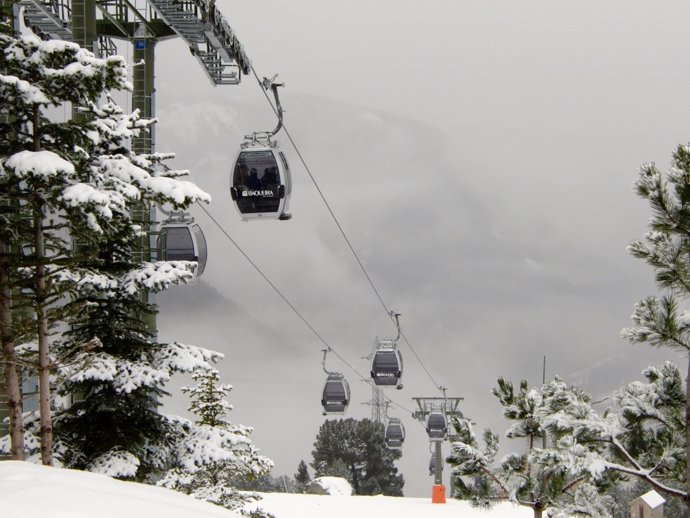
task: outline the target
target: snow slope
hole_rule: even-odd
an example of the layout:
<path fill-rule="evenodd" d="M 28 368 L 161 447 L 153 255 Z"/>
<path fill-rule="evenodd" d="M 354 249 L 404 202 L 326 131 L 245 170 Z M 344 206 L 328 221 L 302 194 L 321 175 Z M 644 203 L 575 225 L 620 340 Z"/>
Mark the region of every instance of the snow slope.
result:
<path fill-rule="evenodd" d="M 112 479 L 104 475 L 35 465 L 27 462 L 0 461 L 0 510 L 13 518 L 147 518 L 239 518 L 239 514 L 170 490 Z M 445 504 L 431 504 L 430 499 L 385 497 L 300 495 L 279 493 L 262 494 L 263 499 L 251 507 L 258 506 L 279 518 L 352 518 L 379 518 L 383 516 L 394 516 L 398 518 L 457 518 L 531 518 L 532 512 L 528 509 L 515 507 L 510 504 L 501 504 L 489 512 L 473 509 L 466 503 L 450 500 Z"/>
<path fill-rule="evenodd" d="M 6 461 L 0 463 L 0 505 L 3 515 L 19 518 L 153 518 L 161 517 L 170 518 L 233 518 L 240 515 L 219 507 L 167 489 L 116 480 L 105 475 L 36 465 L 26 462 Z"/>
<path fill-rule="evenodd" d="M 264 493 L 263 500 L 254 505 L 280 518 L 380 518 L 384 517 L 407 518 L 532 518 L 533 514 L 530 509 L 513 506 L 510 502 L 501 504 L 488 511 L 472 508 L 468 503 L 449 499 L 446 504 L 431 504 L 431 498 L 416 498 L 373 496 L 328 496 L 275 493 Z"/>

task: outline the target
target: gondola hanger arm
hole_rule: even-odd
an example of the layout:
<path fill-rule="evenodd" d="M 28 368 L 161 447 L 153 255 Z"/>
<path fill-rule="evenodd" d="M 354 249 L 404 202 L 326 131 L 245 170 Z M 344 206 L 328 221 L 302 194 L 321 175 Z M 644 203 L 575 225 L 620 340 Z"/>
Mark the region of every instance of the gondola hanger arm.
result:
<path fill-rule="evenodd" d="M 327 370 L 326 367 L 326 359 L 327 353 L 333 350 L 329 347 L 330 348 L 322 349 L 323 354 L 322 363 L 322 367 L 324 371 L 327 375 L 332 375 L 336 373 Z"/>
<path fill-rule="evenodd" d="M 275 80 L 278 76 L 278 74 L 276 74 L 270 79 L 263 77 L 262 85 L 265 90 L 271 89 L 274 95 L 275 100 L 276 104 L 276 112 L 278 116 L 278 124 L 275 129 L 271 132 L 269 132 L 269 138 L 275 135 L 283 128 L 283 111 L 282 106 L 280 102 L 278 91 L 278 87 L 285 87 L 284 83 L 276 83 Z"/>

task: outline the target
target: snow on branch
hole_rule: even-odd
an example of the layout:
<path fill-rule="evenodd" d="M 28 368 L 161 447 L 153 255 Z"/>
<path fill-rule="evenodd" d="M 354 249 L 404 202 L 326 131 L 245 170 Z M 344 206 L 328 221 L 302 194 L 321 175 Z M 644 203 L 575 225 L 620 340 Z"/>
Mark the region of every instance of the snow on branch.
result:
<path fill-rule="evenodd" d="M 122 284 L 122 288 L 124 292 L 133 295 L 137 294 L 141 289 L 148 289 L 154 292 L 159 292 L 173 285 L 184 283 L 193 279 L 194 275 L 193 270 L 196 266 L 196 262 L 190 261 L 159 261 L 155 262 L 143 262 L 135 269 L 127 273 L 123 279 Z"/>
<path fill-rule="evenodd" d="M 13 170 L 16 177 L 22 179 L 31 179 L 44 181 L 57 176 L 63 176 L 67 177 L 75 175 L 75 170 L 74 165 L 62 158 L 57 154 L 51 151 L 32 151 L 24 150 L 10 156 L 5 162 L 5 167 Z"/>
<path fill-rule="evenodd" d="M 128 451 L 112 450 L 94 459 L 89 467 L 89 471 L 102 474 L 116 478 L 134 478 L 140 465 L 140 460 Z"/>
<path fill-rule="evenodd" d="M 178 342 L 172 342 L 161 347 L 156 353 L 154 363 L 158 368 L 167 370 L 170 372 L 174 371 L 183 372 L 192 372 L 199 369 L 204 369 L 213 370 L 212 363 L 218 361 L 225 356 L 221 353 L 200 347 L 182 344 Z"/>
<path fill-rule="evenodd" d="M 27 104 L 25 105 L 40 104 L 46 105 L 50 104 L 50 99 L 45 95 L 41 89 L 33 85 L 27 81 L 14 76 L 0 75 L 0 97 L 9 104 Z"/>

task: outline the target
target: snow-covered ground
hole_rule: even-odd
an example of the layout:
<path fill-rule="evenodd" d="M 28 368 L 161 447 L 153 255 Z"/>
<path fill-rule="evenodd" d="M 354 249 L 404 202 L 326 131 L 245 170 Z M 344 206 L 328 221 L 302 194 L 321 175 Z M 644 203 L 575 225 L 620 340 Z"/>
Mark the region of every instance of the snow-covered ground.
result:
<path fill-rule="evenodd" d="M 112 479 L 104 475 L 40 466 L 24 462 L 0 462 L 0 509 L 13 518 L 132 518 L 240 518 L 239 514 L 170 490 Z M 477 510 L 462 502 L 450 500 L 445 504 L 432 504 L 430 499 L 385 497 L 300 495 L 279 493 L 262 494 L 263 499 L 255 505 L 279 518 L 352 518 L 379 518 L 383 516 L 399 518 L 457 518 L 531 518 L 532 512 L 528 509 L 515 507 L 508 503 L 499 505 L 490 511 Z"/>

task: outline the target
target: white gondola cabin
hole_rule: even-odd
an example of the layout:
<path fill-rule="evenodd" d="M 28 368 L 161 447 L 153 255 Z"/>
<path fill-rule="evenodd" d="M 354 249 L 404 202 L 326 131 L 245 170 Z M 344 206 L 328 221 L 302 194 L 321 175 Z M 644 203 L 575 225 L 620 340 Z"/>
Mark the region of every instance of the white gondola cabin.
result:
<path fill-rule="evenodd" d="M 169 221 L 162 224 L 158 241 L 158 246 L 163 260 L 173 261 L 177 260 L 184 261 L 196 261 L 198 265 L 195 271 L 195 276 L 200 276 L 204 271 L 207 261 L 208 253 L 206 240 L 199 224 Z"/>
<path fill-rule="evenodd" d="M 324 415 L 329 414 L 344 414 L 350 402 L 350 390 L 348 382 L 342 374 L 338 373 L 329 373 L 323 388 L 321 403 L 323 407 Z"/>
<path fill-rule="evenodd" d="M 260 219 L 271 219 L 288 220 L 292 216 L 288 213 L 292 184 L 289 166 L 284 154 L 272 137 L 276 135 L 283 126 L 283 112 L 278 93 L 278 88 L 284 85 L 273 82 L 275 78 L 262 80 L 263 89 L 272 89 L 275 98 L 278 123 L 275 129 L 269 132 L 257 132 L 246 136 L 235 162 L 231 177 L 230 193 L 233 201 L 243 220 Z"/>
<path fill-rule="evenodd" d="M 269 140 L 262 142 L 256 139 L 244 143 L 235 161 L 230 190 L 232 199 L 243 220 L 258 219 L 273 219 L 286 220 L 292 216 L 288 214 L 292 184 L 289 166 L 284 154 L 279 148 L 275 142 Z"/>

